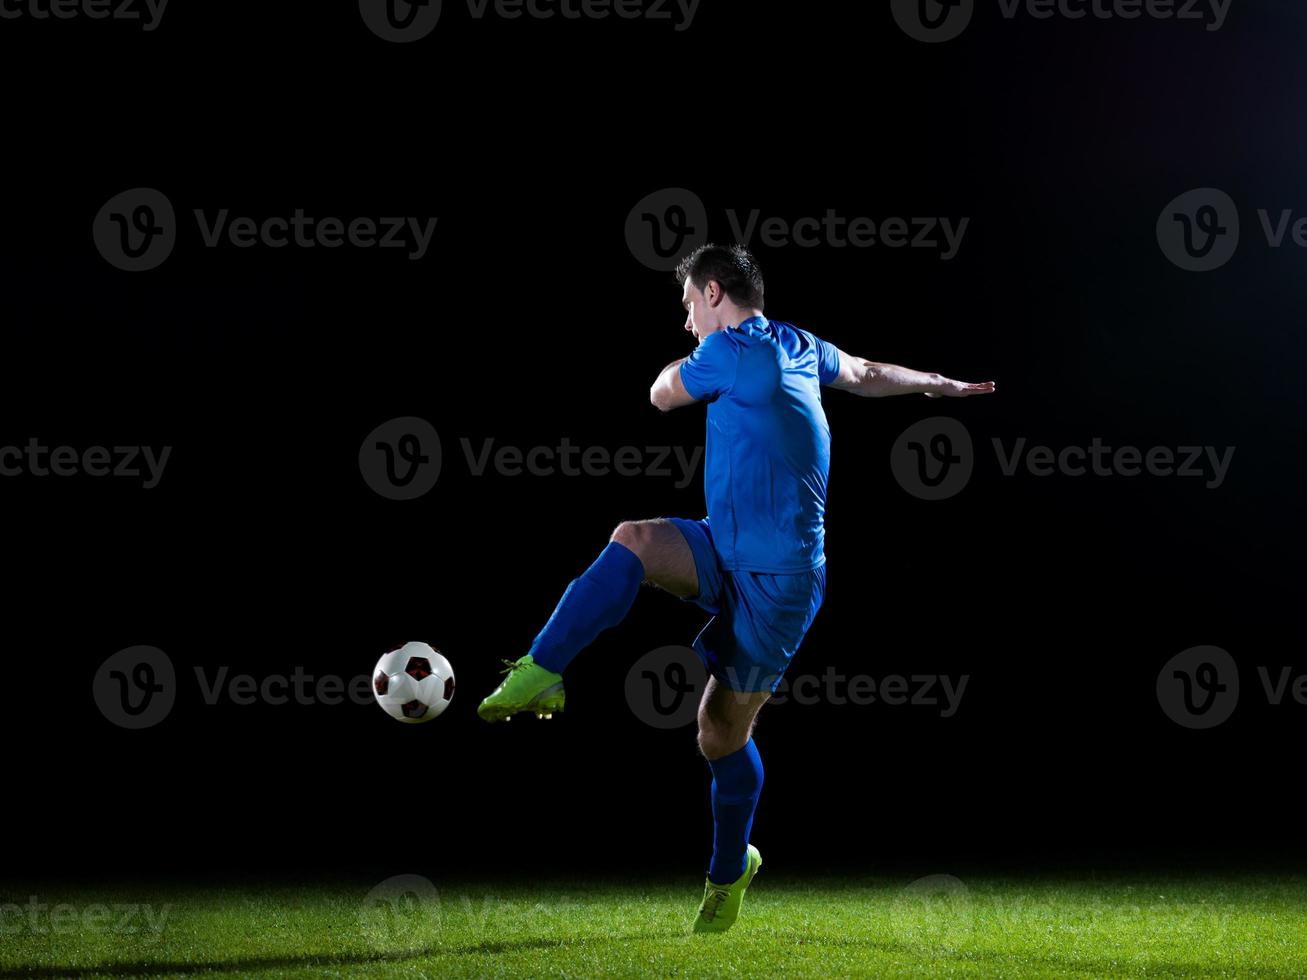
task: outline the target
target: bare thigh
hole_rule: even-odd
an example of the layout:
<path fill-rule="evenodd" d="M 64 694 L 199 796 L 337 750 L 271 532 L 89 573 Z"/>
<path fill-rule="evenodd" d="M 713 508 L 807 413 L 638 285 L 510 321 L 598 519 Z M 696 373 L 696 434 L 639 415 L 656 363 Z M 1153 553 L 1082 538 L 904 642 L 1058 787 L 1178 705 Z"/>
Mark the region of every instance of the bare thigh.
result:
<path fill-rule="evenodd" d="M 665 519 L 622 522 L 614 531 L 611 540 L 623 544 L 639 557 L 645 569 L 645 581 L 679 597 L 692 598 L 699 593 L 698 576 L 692 552 L 681 531 L 671 522 Z"/>

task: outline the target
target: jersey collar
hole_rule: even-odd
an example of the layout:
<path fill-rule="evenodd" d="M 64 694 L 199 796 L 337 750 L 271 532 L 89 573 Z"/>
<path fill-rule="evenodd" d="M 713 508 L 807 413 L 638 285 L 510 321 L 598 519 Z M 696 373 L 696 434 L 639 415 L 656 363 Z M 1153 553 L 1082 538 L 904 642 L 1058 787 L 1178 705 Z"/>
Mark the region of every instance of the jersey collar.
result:
<path fill-rule="evenodd" d="M 754 334 L 760 334 L 766 332 L 769 325 L 769 322 L 766 317 L 761 315 L 752 317 L 742 321 L 736 328 L 747 333 Z"/>

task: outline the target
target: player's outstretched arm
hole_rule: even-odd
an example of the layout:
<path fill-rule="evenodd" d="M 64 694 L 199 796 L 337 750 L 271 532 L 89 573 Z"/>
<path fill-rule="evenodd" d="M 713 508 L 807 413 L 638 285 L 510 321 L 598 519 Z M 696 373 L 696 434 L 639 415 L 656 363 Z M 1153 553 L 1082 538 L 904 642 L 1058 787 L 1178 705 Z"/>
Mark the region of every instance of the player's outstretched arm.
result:
<path fill-rule="evenodd" d="M 839 350 L 840 366 L 838 375 L 829 385 L 865 397 L 880 397 L 919 393 L 932 397 L 962 397 L 995 392 L 995 382 L 967 383 L 947 378 L 937 373 L 926 373 L 892 364 L 871 361 L 849 355 Z"/>
<path fill-rule="evenodd" d="M 650 390 L 651 403 L 661 411 L 665 412 L 694 403 L 696 399 L 687 391 L 680 375 L 680 366 L 688 358 L 679 358 L 662 370 Z"/>

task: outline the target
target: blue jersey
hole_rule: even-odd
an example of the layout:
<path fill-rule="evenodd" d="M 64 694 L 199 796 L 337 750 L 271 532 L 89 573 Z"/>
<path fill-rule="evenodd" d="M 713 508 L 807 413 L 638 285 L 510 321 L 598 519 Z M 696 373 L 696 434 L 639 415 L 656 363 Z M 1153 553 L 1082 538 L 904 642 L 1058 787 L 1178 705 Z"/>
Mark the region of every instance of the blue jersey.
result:
<path fill-rule="evenodd" d="M 824 513 L 829 465 L 830 430 L 821 404 L 820 385 L 832 382 L 839 373 L 839 352 L 834 346 L 790 324 L 756 317 L 706 336 L 680 367 L 680 376 L 689 395 L 708 403 L 705 475 L 705 497 L 714 546 L 725 570 L 791 574 L 817 568 L 824 563 Z"/>

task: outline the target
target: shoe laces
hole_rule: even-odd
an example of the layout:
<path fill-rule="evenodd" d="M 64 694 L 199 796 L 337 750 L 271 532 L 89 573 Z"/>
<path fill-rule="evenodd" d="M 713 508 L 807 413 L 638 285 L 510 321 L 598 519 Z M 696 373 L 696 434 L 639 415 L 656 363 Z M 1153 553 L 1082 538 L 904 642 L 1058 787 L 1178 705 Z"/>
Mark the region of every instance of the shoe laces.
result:
<path fill-rule="evenodd" d="M 505 659 L 501 659 L 501 663 L 506 665 L 505 669 L 500 671 L 501 674 L 510 676 L 515 670 L 527 668 L 528 664 Z"/>
<path fill-rule="evenodd" d="M 712 885 L 711 884 L 704 900 L 702 914 L 708 919 L 713 919 L 721 906 L 729 897 L 729 889 Z"/>

